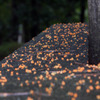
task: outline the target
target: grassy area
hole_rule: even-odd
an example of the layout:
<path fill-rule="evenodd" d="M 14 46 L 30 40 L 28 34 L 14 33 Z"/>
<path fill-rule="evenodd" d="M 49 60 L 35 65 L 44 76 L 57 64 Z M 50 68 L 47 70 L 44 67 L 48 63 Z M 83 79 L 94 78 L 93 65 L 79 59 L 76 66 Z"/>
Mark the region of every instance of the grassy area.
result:
<path fill-rule="evenodd" d="M 7 43 L 2 43 L 4 44 L 0 45 L 0 60 L 1 60 L 5 57 L 9 55 L 11 53 L 22 45 L 23 44 L 19 44 L 16 42 L 5 42 Z"/>

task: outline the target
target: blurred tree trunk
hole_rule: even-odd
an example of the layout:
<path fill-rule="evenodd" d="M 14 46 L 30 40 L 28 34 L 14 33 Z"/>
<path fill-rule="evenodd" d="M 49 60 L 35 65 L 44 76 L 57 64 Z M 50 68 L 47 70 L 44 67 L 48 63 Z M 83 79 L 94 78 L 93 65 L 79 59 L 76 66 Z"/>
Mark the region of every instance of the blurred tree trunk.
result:
<path fill-rule="evenodd" d="M 80 21 L 83 22 L 84 22 L 84 17 L 85 5 L 85 0 L 81 0 L 80 3 L 81 1 L 81 8 Z"/>
<path fill-rule="evenodd" d="M 92 64 L 98 64 L 100 61 L 100 0 L 88 0 L 88 5 L 89 19 L 89 63 Z"/>
<path fill-rule="evenodd" d="M 23 21 L 23 26 L 25 35 L 24 39 L 25 37 L 25 42 L 29 41 L 30 40 L 29 36 L 28 32 L 29 33 L 28 25 L 28 21 L 26 20 Z"/>
<path fill-rule="evenodd" d="M 12 13 L 11 26 L 12 37 L 11 38 L 16 41 L 17 41 L 18 33 L 18 22 L 17 11 L 17 7 L 16 0 L 12 0 Z"/>

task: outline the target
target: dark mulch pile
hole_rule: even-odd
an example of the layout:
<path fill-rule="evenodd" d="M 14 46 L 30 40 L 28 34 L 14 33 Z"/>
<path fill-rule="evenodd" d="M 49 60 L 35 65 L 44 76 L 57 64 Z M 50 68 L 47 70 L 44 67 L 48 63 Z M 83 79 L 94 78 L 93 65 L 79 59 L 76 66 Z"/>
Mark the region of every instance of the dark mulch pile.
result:
<path fill-rule="evenodd" d="M 88 65 L 88 29 L 87 24 L 81 23 L 75 23 L 71 24 L 69 23 L 67 24 L 55 24 L 48 28 L 42 32 L 36 37 L 31 39 L 32 40 L 25 44 L 20 48 L 16 50 L 15 51 L 0 62 L 0 100 L 53 100 L 100 100 L 100 72 L 99 67 L 98 67 L 94 65 Z"/>

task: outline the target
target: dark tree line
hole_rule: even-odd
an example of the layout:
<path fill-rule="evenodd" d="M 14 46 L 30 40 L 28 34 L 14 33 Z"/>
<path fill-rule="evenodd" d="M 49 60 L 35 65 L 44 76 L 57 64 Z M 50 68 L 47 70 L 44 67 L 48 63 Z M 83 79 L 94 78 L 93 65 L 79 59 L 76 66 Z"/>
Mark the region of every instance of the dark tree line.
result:
<path fill-rule="evenodd" d="M 87 0 L 53 0 L 20 0 L 8 0 L 8 4 L 9 9 L 6 8 L 6 10 L 12 11 L 9 13 L 7 25 L 10 27 L 6 27 L 5 23 L 4 25 L 5 29 L 1 28 L 1 37 L 6 38 L 3 40 L 2 38 L 1 42 L 5 40 L 5 41 L 14 40 L 16 41 L 17 40 L 18 32 L 18 25 L 21 24 L 23 25 L 25 37 L 25 42 L 30 40 L 30 39 L 38 34 L 47 27 L 55 23 L 61 23 L 78 22 L 84 22 L 85 20 L 85 18 L 84 13 L 87 6 Z M 6 1 L 0 0 L 3 2 L 0 2 L 2 4 L 6 3 Z M 3 37 L 3 34 L 5 34 L 5 37 Z M 3 26 L 3 24 L 0 25 Z"/>

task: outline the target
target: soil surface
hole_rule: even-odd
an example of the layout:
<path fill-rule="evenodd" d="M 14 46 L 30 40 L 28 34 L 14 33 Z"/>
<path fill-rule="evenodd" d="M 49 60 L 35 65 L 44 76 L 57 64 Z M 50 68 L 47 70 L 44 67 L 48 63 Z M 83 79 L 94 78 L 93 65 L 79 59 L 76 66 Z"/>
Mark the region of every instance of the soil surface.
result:
<path fill-rule="evenodd" d="M 88 28 L 87 24 L 81 23 L 71 23 L 73 24 L 67 23 L 69 24 L 55 24 L 43 31 L 37 36 L 33 38 L 32 39 L 32 40 L 26 43 L 20 48 L 16 50 L 11 54 L 6 57 L 0 63 L 0 100 L 100 100 L 100 70 L 98 66 L 92 65 L 88 65 Z"/>

